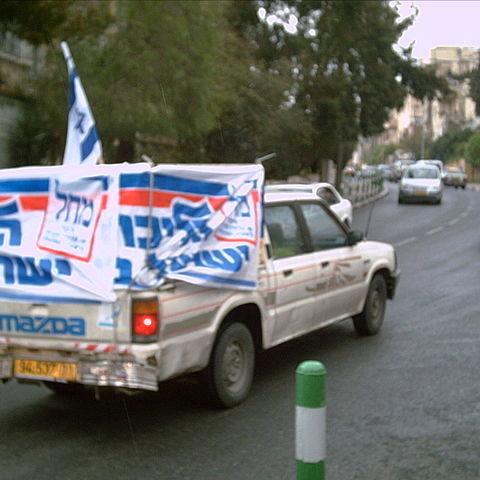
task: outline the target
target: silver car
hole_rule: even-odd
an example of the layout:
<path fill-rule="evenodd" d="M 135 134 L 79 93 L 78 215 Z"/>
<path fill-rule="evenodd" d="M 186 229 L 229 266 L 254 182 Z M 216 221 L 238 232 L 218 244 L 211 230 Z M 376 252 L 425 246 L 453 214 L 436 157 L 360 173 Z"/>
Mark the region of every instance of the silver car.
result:
<path fill-rule="evenodd" d="M 441 203 L 443 191 L 443 184 L 441 172 L 436 166 L 423 163 L 419 163 L 410 166 L 405 170 L 400 181 L 399 188 L 398 203 L 403 203 L 410 200 L 425 202 L 432 202 L 437 204 Z"/>
<path fill-rule="evenodd" d="M 453 186 L 456 188 L 460 187 L 463 189 L 465 189 L 467 181 L 467 175 L 463 171 L 458 168 L 454 167 L 447 167 L 444 178 L 444 184 L 449 186 Z"/>

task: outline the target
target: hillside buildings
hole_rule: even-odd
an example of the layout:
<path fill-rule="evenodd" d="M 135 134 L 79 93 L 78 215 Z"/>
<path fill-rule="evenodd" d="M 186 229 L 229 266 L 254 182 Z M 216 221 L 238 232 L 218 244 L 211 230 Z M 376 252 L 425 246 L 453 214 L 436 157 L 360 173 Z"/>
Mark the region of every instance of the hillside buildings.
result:
<path fill-rule="evenodd" d="M 407 138 L 413 139 L 416 137 L 420 147 L 420 156 L 424 157 L 425 144 L 438 138 L 449 131 L 475 125 L 478 120 L 475 114 L 475 104 L 469 95 L 469 81 L 462 79 L 455 79 L 449 76 L 449 83 L 454 95 L 450 98 L 445 100 L 421 101 L 411 96 L 407 97 L 401 110 L 392 111 L 384 133 L 378 136 L 366 139 L 361 139 L 353 158 L 354 164 L 360 164 L 365 157 L 378 145 L 399 143 Z M 428 64 L 434 64 L 440 74 L 458 76 L 467 73 L 477 67 L 479 52 L 476 48 L 438 47 L 431 51 L 431 57 L 423 63 Z"/>

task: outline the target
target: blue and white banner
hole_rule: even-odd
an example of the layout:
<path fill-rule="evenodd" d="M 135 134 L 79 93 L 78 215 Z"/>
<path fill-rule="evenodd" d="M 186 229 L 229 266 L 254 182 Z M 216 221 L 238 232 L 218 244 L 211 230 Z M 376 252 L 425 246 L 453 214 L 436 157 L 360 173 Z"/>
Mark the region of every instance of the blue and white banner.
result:
<path fill-rule="evenodd" d="M 109 165 L 87 166 L 32 167 L 0 170 L 0 298 L 41 303 L 63 301 L 88 302 L 115 301 L 114 279 L 116 275 L 116 263 L 118 228 L 118 207 L 120 171 L 128 170 L 125 166 Z M 135 172 L 136 166 L 129 166 Z"/>
<path fill-rule="evenodd" d="M 69 79 L 69 108 L 67 138 L 63 161 L 63 165 L 93 165 L 97 164 L 103 155 L 101 142 L 96 127 L 93 115 L 89 106 L 87 99 L 68 46 L 65 42 L 61 42 L 61 47 L 67 63 Z"/>
<path fill-rule="evenodd" d="M 117 285 L 141 287 L 150 287 L 169 279 L 175 279 L 197 284 L 224 288 L 253 289 L 257 284 L 257 273 L 262 220 L 262 193 L 264 178 L 264 171 L 261 165 L 164 165 L 152 168 L 151 175 L 122 175 L 120 183 L 120 230 L 119 275 Z M 145 250 L 148 262 L 131 253 Z"/>
<path fill-rule="evenodd" d="M 147 164 L 117 165 L 34 167 L 0 170 L 0 298 L 32 302 L 110 302 L 115 300 L 119 291 L 128 288 L 142 289 L 157 286 L 169 278 L 203 285 L 223 288 L 252 289 L 256 287 L 262 219 L 263 166 L 257 165 L 161 165 L 152 169 Z"/>

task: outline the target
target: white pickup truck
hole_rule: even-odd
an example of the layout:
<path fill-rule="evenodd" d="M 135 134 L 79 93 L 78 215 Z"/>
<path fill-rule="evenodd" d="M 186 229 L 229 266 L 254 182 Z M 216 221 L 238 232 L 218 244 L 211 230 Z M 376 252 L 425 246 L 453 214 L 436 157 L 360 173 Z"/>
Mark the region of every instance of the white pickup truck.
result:
<path fill-rule="evenodd" d="M 105 387 L 134 390 L 157 390 L 161 381 L 195 372 L 204 372 L 214 401 L 221 406 L 230 407 L 240 403 L 247 397 L 252 382 L 256 352 L 342 320 L 352 318 L 355 330 L 361 335 L 372 335 L 378 333 L 383 321 L 387 298 L 393 299 L 399 275 L 395 250 L 390 244 L 364 240 L 361 233 L 350 231 L 315 194 L 270 192 L 265 194 L 263 204 L 265 231 L 255 251 L 258 256 L 258 282 L 255 288 L 244 290 L 203 286 L 172 279 L 152 288 L 140 290 L 126 289 L 120 292 L 116 302 L 74 302 L 66 298 L 50 302 L 8 300 L 5 295 L 0 301 L 0 377 L 3 381 L 42 382 L 54 392 L 71 392 L 92 388 L 100 391 Z"/>

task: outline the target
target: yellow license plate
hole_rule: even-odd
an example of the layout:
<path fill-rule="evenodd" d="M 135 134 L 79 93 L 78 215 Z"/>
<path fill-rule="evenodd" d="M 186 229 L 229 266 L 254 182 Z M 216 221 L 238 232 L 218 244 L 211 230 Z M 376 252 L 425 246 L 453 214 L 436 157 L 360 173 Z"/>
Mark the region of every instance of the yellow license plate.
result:
<path fill-rule="evenodd" d="M 34 378 L 40 377 L 61 379 L 69 381 L 75 381 L 77 377 L 77 366 L 75 363 L 59 362 L 39 360 L 21 359 L 14 359 L 14 375 L 28 376 Z"/>
<path fill-rule="evenodd" d="M 426 191 L 415 191 L 414 193 L 417 195 L 426 195 Z"/>

